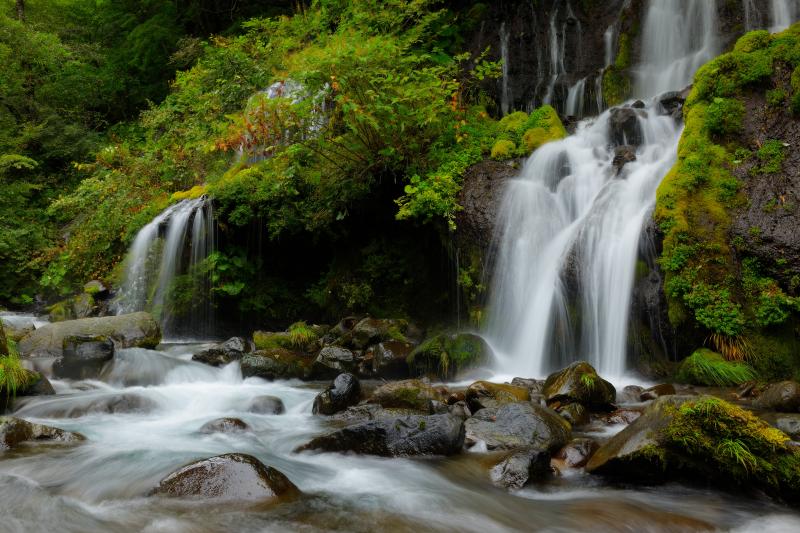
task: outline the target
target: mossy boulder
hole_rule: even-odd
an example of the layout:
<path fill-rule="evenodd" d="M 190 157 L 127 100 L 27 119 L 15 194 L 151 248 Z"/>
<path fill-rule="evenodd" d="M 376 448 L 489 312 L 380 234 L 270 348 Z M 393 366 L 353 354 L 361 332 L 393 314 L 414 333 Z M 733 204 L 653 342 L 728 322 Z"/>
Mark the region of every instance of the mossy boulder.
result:
<path fill-rule="evenodd" d="M 548 405 L 565 405 L 571 403 L 579 403 L 589 408 L 606 409 L 616 401 L 616 391 L 613 385 L 599 376 L 595 370 L 589 363 L 581 361 L 574 363 L 562 370 L 547 377 L 543 387 L 543 394 Z"/>
<path fill-rule="evenodd" d="M 695 351 L 688 357 L 682 361 L 676 374 L 676 380 L 683 383 L 707 386 L 735 386 L 755 378 L 755 373 L 751 367 L 745 363 L 737 361 L 728 361 L 721 355 L 706 348 L 702 348 Z"/>
<path fill-rule="evenodd" d="M 85 440 L 85 437 L 79 434 L 40 424 L 32 423 L 16 417 L 5 416 L 0 418 L 0 450 L 6 450 L 16 448 L 21 444 L 27 442 L 42 442 L 75 443 Z"/>
<path fill-rule="evenodd" d="M 471 412 L 474 413 L 484 408 L 495 408 L 510 403 L 529 401 L 531 400 L 530 392 L 528 388 L 507 384 L 492 383 L 487 381 L 479 381 L 470 385 L 465 392 L 465 400 Z"/>
<path fill-rule="evenodd" d="M 253 334 L 253 339 L 256 350 L 270 350 L 283 348 L 288 349 L 292 348 L 288 332 L 277 332 L 255 331 Z"/>
<path fill-rule="evenodd" d="M 47 324 L 35 330 L 23 338 L 18 345 L 19 353 L 26 357 L 58 357 L 62 355 L 64 339 L 70 336 L 105 336 L 112 340 L 117 348 L 127 348 L 132 347 L 153 348 L 159 344 L 161 339 L 161 333 L 158 325 L 150 314 L 145 312 L 139 312 L 123 315 L 104 317 L 88 318 L 55 323 Z"/>
<path fill-rule="evenodd" d="M 461 371 L 487 364 L 493 359 L 494 355 L 487 342 L 480 336 L 468 333 L 444 333 L 428 339 L 418 346 L 409 356 L 407 361 L 413 375 L 431 375 L 443 380 L 455 378 Z"/>
<path fill-rule="evenodd" d="M 647 408 L 642 416 L 608 441 L 593 455 L 586 467 L 588 472 L 636 482 L 655 482 L 684 478 L 704 483 L 714 482 L 723 487 L 737 486 L 758 488 L 792 502 L 800 502 L 800 449 L 792 445 L 789 437 L 746 410 L 711 396 L 665 396 L 656 400 Z"/>
<path fill-rule="evenodd" d="M 367 401 L 385 408 L 409 409 L 421 413 L 433 413 L 432 401 L 444 401 L 444 394 L 430 385 L 427 381 L 418 379 L 411 379 L 387 383 L 375 389 Z"/>
<path fill-rule="evenodd" d="M 508 403 L 498 408 L 484 408 L 465 421 L 467 447 L 483 442 L 489 450 L 508 450 L 518 448 L 526 448 L 552 452 L 558 450 L 571 439 L 571 425 L 549 408 L 527 402 Z"/>
<path fill-rule="evenodd" d="M 516 146 L 514 142 L 506 139 L 498 139 L 491 148 L 491 157 L 492 159 L 501 161 L 513 158 L 516 154 Z"/>
<path fill-rule="evenodd" d="M 240 362 L 242 375 L 246 377 L 258 377 L 269 380 L 284 379 L 308 379 L 311 374 L 313 359 L 304 353 L 282 348 L 273 348 L 275 349 L 260 350 L 250 353 L 244 354 Z"/>

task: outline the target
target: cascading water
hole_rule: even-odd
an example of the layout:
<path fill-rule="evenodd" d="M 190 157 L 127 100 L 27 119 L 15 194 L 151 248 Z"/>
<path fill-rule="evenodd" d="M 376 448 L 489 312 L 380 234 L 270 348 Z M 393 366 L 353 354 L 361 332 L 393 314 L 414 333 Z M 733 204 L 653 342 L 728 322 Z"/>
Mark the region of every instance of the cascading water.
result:
<path fill-rule="evenodd" d="M 781 31 L 787 28 L 796 20 L 799 9 L 798 0 L 771 0 L 770 5 L 770 32 L 776 32 Z"/>
<path fill-rule="evenodd" d="M 635 161 L 624 166 L 618 174 L 613 165 L 616 144 L 610 132 L 613 112 L 609 111 L 580 124 L 575 135 L 543 146 L 528 159 L 519 178 L 510 182 L 500 212 L 495 241 L 498 249 L 491 296 L 488 335 L 499 352 L 499 368 L 502 372 L 536 377 L 579 358 L 589 360 L 602 374 L 619 375 L 625 371 L 629 306 L 641 229 L 654 204 L 656 186 L 674 163 L 681 128 L 663 112 L 653 96 L 685 87 L 696 69 L 719 52 L 715 2 L 708 0 L 650 0 L 643 30 L 643 61 L 637 72 L 635 93 L 650 98 L 644 109 L 622 110 L 637 117 L 642 136 Z"/>
<path fill-rule="evenodd" d="M 167 338 L 186 333 L 206 337 L 213 335 L 213 328 L 208 275 L 199 269 L 202 262 L 215 250 L 215 229 L 211 202 L 203 198 L 182 201 L 170 206 L 139 231 L 128 253 L 124 278 L 114 302 L 114 308 L 117 314 L 148 310 L 159 316 L 163 335 Z M 189 276 L 191 285 L 180 289 L 192 292 L 193 297 L 188 309 L 177 313 L 171 293 L 179 276 L 185 274 Z"/>

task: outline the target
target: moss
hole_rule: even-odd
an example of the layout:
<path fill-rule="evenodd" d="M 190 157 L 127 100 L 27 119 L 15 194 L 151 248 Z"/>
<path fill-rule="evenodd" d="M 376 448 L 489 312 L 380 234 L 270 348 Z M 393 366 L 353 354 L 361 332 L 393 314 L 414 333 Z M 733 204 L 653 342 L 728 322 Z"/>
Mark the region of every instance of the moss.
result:
<path fill-rule="evenodd" d="M 514 142 L 509 140 L 501 139 L 496 141 L 491 150 L 491 158 L 497 160 L 506 160 L 514 157 L 516 150 L 516 146 Z"/>
<path fill-rule="evenodd" d="M 767 91 L 766 96 L 767 104 L 771 107 L 780 108 L 784 105 L 786 98 L 786 92 L 782 89 L 779 88 L 777 89 Z"/>
<path fill-rule="evenodd" d="M 307 346 L 317 340 L 318 336 L 312 327 L 307 325 L 303 320 L 290 325 L 287 331 L 288 342 L 291 347 L 298 348 L 302 348 Z"/>
<path fill-rule="evenodd" d="M 619 39 L 618 52 L 614 62 L 614 67 L 619 70 L 622 70 L 630 67 L 631 49 L 631 37 L 626 33 L 620 33 Z"/>
<path fill-rule="evenodd" d="M 257 350 L 267 350 L 288 349 L 292 348 L 292 343 L 289 334 L 285 332 L 273 332 L 255 331 L 253 334 L 253 340 Z"/>
<path fill-rule="evenodd" d="M 631 92 L 631 84 L 630 79 L 627 73 L 617 68 L 616 65 L 612 65 L 603 72 L 602 85 L 603 97 L 606 103 L 609 107 L 618 105 L 622 103 L 627 99 Z"/>
<path fill-rule="evenodd" d="M 491 350 L 483 339 L 477 335 L 462 333 L 460 334 L 441 334 L 428 339 L 421 344 L 409 354 L 407 361 L 412 371 L 419 375 L 433 374 L 441 379 L 452 379 L 462 370 L 486 363 L 491 357 Z"/>
<path fill-rule="evenodd" d="M 499 130 L 503 132 L 515 133 L 522 129 L 529 117 L 527 113 L 521 111 L 517 111 L 504 116 L 498 123 Z"/>
<path fill-rule="evenodd" d="M 764 173 L 775 173 L 781 171 L 783 162 L 785 158 L 785 147 L 782 141 L 772 139 L 764 142 L 760 149 L 757 152 L 757 156 L 761 164 L 758 168 L 757 172 Z"/>
<path fill-rule="evenodd" d="M 682 362 L 676 376 L 677 381 L 698 385 L 713 386 L 731 386 L 741 384 L 754 378 L 755 374 L 752 368 L 746 363 L 726 361 L 723 356 L 710 350 L 703 348 L 697 350 Z"/>
<path fill-rule="evenodd" d="M 197 185 L 186 191 L 179 191 L 172 194 L 171 199 L 172 202 L 176 202 L 189 199 L 196 199 L 201 197 L 207 193 L 207 185 Z"/>
<path fill-rule="evenodd" d="M 524 124 L 524 132 L 522 135 L 522 147 L 529 152 L 533 151 L 545 143 L 561 139 L 567 136 L 567 132 L 558 116 L 554 108 L 548 105 L 544 105 L 532 113 Z"/>
<path fill-rule="evenodd" d="M 744 105 L 738 100 L 731 98 L 722 98 L 716 97 L 711 103 L 706 110 L 705 123 L 709 132 L 715 135 L 724 136 L 732 135 L 741 131 L 744 114 Z"/>

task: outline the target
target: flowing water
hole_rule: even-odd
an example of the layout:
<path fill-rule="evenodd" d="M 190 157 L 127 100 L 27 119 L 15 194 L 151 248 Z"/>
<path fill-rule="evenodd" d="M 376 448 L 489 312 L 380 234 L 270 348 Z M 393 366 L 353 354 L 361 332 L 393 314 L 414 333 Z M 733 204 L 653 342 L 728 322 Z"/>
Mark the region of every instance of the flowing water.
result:
<path fill-rule="evenodd" d="M 605 486 L 592 477 L 570 470 L 552 482 L 512 494 L 490 487 L 480 454 L 469 453 L 446 460 L 383 459 L 336 454 L 293 453 L 293 449 L 331 426 L 310 414 L 312 399 L 322 385 L 242 379 L 237 362 L 218 370 L 188 360 L 199 345 L 164 345 L 161 350 L 121 349 L 101 380 L 80 382 L 54 381 L 58 396 L 30 398 L 15 411 L 17 416 L 83 433 L 89 440 L 76 446 L 36 445 L 6 454 L 0 464 L 0 498 L 3 502 L 0 532 L 112 532 L 341 531 L 661 531 L 713 528 L 766 532 L 800 527 L 800 516 L 769 503 L 675 485 L 637 490 Z M 304 494 L 296 500 L 272 506 L 244 506 L 148 497 L 148 493 L 167 473 L 193 460 L 230 452 L 249 453 L 286 474 Z M 240 417 L 253 428 L 252 432 L 204 435 L 197 432 L 204 423 L 223 416 Z M 260 415 L 247 412 L 248 402 L 259 395 L 278 395 L 286 405 L 285 415 Z M 110 414 L 103 409 L 111 397 L 139 398 L 140 411 Z"/>

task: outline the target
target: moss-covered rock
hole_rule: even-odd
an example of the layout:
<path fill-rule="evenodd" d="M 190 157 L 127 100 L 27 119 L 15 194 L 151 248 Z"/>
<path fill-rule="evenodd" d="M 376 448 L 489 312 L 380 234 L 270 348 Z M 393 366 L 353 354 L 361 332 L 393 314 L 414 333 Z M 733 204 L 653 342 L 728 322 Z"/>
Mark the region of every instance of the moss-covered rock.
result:
<path fill-rule="evenodd" d="M 416 379 L 385 383 L 373 391 L 367 402 L 379 405 L 384 408 L 401 409 L 406 409 L 425 414 L 433 413 L 432 401 L 444 401 L 444 394 L 430 385 L 427 381 Z"/>
<path fill-rule="evenodd" d="M 531 401 L 530 392 L 528 388 L 507 384 L 492 383 L 487 381 L 479 381 L 470 385 L 465 392 L 465 400 L 471 412 L 474 413 L 484 408 L 498 407 L 510 403 L 525 401 Z"/>
<path fill-rule="evenodd" d="M 641 417 L 600 447 L 587 464 L 587 472 L 638 482 L 663 481 L 678 478 L 689 478 L 704 483 L 712 482 L 727 488 L 731 486 L 756 487 L 792 502 L 800 502 L 800 449 L 791 445 L 789 437 L 747 411 L 714 397 L 666 396 L 653 402 Z"/>
<path fill-rule="evenodd" d="M 492 159 L 501 161 L 513 158 L 516 154 L 516 146 L 513 141 L 505 139 L 498 139 L 491 148 L 491 157 Z"/>
<path fill-rule="evenodd" d="M 704 348 L 697 350 L 691 355 L 682 361 L 675 378 L 680 382 L 697 385 L 714 386 L 732 386 L 740 384 L 755 378 L 755 373 L 750 366 L 742 362 L 725 360 L 723 356 L 708 349 Z"/>
<path fill-rule="evenodd" d="M 580 361 L 572 364 L 566 368 L 549 376 L 544 382 L 543 393 L 548 405 L 560 404 L 579 403 L 587 407 L 605 409 L 615 402 L 616 396 L 616 391 L 613 385 L 599 376 L 591 365 L 586 362 Z"/>
<path fill-rule="evenodd" d="M 259 350 L 244 355 L 241 360 L 241 369 L 243 377 L 258 377 L 269 380 L 282 379 L 309 379 L 311 372 L 313 358 L 303 353 L 282 348 L 275 348 L 271 349 Z"/>
<path fill-rule="evenodd" d="M 408 357 L 407 361 L 412 373 L 418 375 L 433 375 L 442 380 L 452 379 L 464 370 L 481 366 L 489 362 L 495 356 L 486 341 L 478 335 L 466 333 L 455 333 L 453 334 L 441 334 L 426 340 L 415 349 Z"/>

